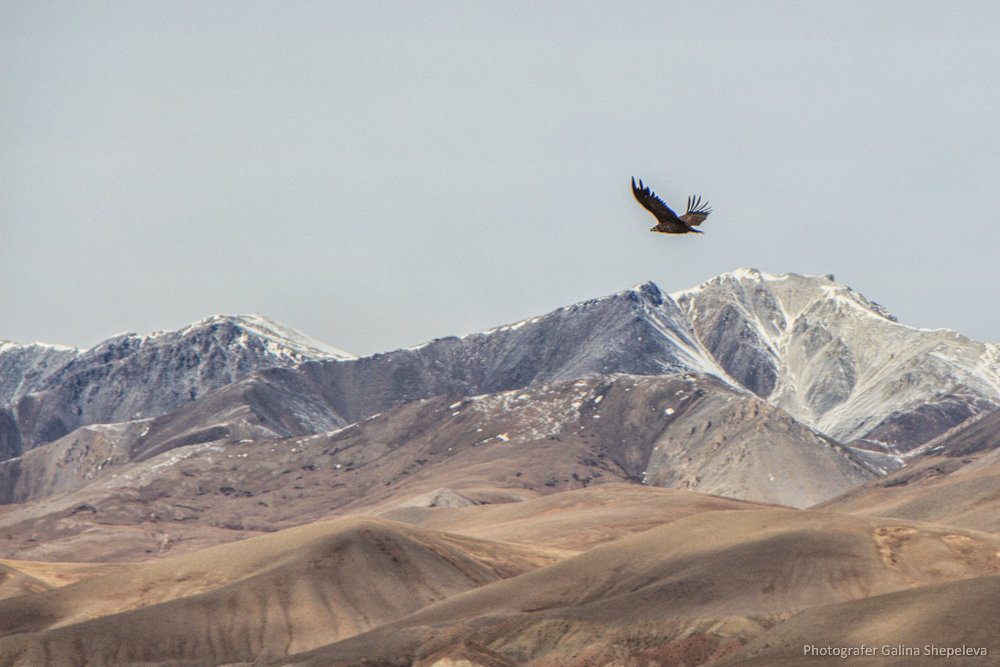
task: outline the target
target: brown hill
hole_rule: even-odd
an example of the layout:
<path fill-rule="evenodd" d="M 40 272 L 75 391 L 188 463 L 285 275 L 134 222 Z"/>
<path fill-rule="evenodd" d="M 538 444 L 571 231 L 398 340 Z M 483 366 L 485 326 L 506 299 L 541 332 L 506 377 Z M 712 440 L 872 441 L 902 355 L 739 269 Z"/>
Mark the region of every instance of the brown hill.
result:
<path fill-rule="evenodd" d="M 119 567 L 123 570 L 40 593 L 0 601 L 0 665 L 101 664 L 176 661 L 211 664 L 277 657 L 335 641 L 382 624 L 457 593 L 553 562 L 553 557 L 539 551 L 428 531 L 404 524 L 374 519 L 348 519 L 305 526 L 168 560 Z"/>
<path fill-rule="evenodd" d="M 46 590 L 50 588 L 43 580 L 11 565 L 12 561 L 0 562 L 0 599 Z"/>
<path fill-rule="evenodd" d="M 612 483 L 559 493 L 514 503 L 471 505 L 456 507 L 409 506 L 409 501 L 404 501 L 401 506 L 383 513 L 383 517 L 415 524 L 426 528 L 497 541 L 560 549 L 578 552 L 699 513 L 720 510 L 762 509 L 764 505 L 704 494 L 631 484 Z"/>
<path fill-rule="evenodd" d="M 953 531 L 932 525 L 859 518 L 822 512 L 772 509 L 702 513 L 608 544 L 550 566 L 457 595 L 376 630 L 290 660 L 296 664 L 362 664 L 364 658 L 396 665 L 443 650 L 459 641 L 474 642 L 519 665 L 599 665 L 631 655 L 683 655 L 687 649 L 715 658 L 769 629 L 788 616 L 809 608 L 869 597 L 930 582 L 952 580 L 1000 572 L 1000 537 L 965 531 Z"/>
<path fill-rule="evenodd" d="M 14 597 L 27 593 L 37 592 L 67 585 L 102 573 L 118 571 L 120 566 L 116 564 L 58 563 L 32 561 L 0 560 L 0 598 Z"/>
<path fill-rule="evenodd" d="M 1000 532 L 1000 411 L 992 411 L 971 419 L 929 443 L 910 459 L 907 466 L 884 477 L 869 482 L 817 507 L 833 511 L 896 517 L 933 522 L 992 532 Z"/>
<path fill-rule="evenodd" d="M 903 667 L 946 664 L 969 665 L 996 665 L 1000 654 L 1000 606 L 996 602 L 1000 597 L 1000 576 L 990 576 L 932 585 L 803 611 L 765 633 L 725 659 L 712 663 L 713 667 L 831 665 L 872 664 Z M 873 657 L 842 658 L 829 655 L 816 655 L 822 649 L 859 649 L 863 646 L 874 652 Z"/>

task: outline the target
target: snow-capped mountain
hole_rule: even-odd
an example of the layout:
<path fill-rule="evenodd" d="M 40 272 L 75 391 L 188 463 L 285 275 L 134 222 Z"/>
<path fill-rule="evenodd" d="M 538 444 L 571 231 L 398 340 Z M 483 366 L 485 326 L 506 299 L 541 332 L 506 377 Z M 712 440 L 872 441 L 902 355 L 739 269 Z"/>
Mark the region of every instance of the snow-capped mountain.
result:
<path fill-rule="evenodd" d="M 901 324 L 883 308 L 828 276 L 772 275 L 749 269 L 723 274 L 695 288 L 672 294 L 688 315 L 700 339 L 732 377 L 753 392 L 824 433 L 843 442 L 865 440 L 881 444 L 895 452 L 911 449 L 975 414 L 1000 403 L 1000 348 L 993 344 L 976 342 L 948 329 L 921 329 Z"/>
<path fill-rule="evenodd" d="M 263 317 L 212 317 L 181 330 L 144 336 L 122 333 L 88 350 L 8 345 L 0 352 L 0 374 L 9 417 L 7 431 L 9 456 L 63 436 L 78 426 L 156 417 L 244 378 L 256 386 L 241 386 L 234 394 L 266 393 L 270 400 L 292 407 L 289 434 L 353 422 L 404 401 L 449 393 L 470 395 L 509 390 L 534 383 L 587 377 L 616 372 L 652 375 L 673 372 L 696 372 L 727 376 L 702 345 L 677 305 L 650 282 L 612 295 L 568 306 L 546 315 L 470 335 L 438 339 L 418 346 L 358 359 Z"/>
<path fill-rule="evenodd" d="M 433 340 L 418 346 L 356 359 L 261 317 L 211 317 L 185 329 L 146 336 L 119 335 L 89 350 L 5 344 L 0 348 L 0 430 L 9 460 L 0 462 L 0 502 L 25 505 L 7 517 L 8 533 L 31 535 L 87 508 L 67 534 L 97 530 L 107 522 L 125 525 L 155 514 L 227 529 L 251 516 L 268 530 L 291 520 L 283 504 L 293 497 L 316 516 L 360 499 L 384 502 L 449 486 L 469 497 L 510 499 L 618 480 L 803 506 L 843 493 L 914 458 L 903 455 L 978 412 L 1000 405 L 998 349 L 945 330 L 923 330 L 899 324 L 881 307 L 826 276 L 774 275 L 741 269 L 670 297 L 650 283 L 479 333 Z"/>
<path fill-rule="evenodd" d="M 238 409 L 255 429 L 285 436 L 320 432 L 361 420 L 406 401 L 448 394 L 471 396 L 507 391 L 538 384 L 624 373 L 633 375 L 704 374 L 752 392 L 812 428 L 841 442 L 895 456 L 920 445 L 977 412 L 1000 404 L 1000 350 L 994 345 L 975 342 L 947 330 L 924 330 L 900 324 L 881 307 L 828 276 L 773 275 L 745 268 L 669 296 L 650 283 L 479 333 L 438 339 L 415 347 L 356 358 L 260 316 L 209 318 L 181 330 L 144 336 L 121 334 L 87 351 L 51 346 L 0 345 L 0 450 L 7 458 L 88 424 L 122 422 L 165 415 L 212 392 L 223 391 L 190 413 L 204 419 Z M 216 431 L 193 423 L 177 433 L 209 435 Z M 873 469 L 897 463 L 872 459 Z"/>
<path fill-rule="evenodd" d="M 16 402 L 48 379 L 57 377 L 60 370 L 78 356 L 79 352 L 76 348 L 38 343 L 27 345 L 20 345 L 0 340 L 0 460 L 5 460 L 20 453 L 22 446 L 21 436 L 14 416 L 13 407 Z"/>
<path fill-rule="evenodd" d="M 592 377 L 612 373 L 655 375 L 679 372 L 712 374 L 737 387 L 701 343 L 676 303 L 650 282 L 608 296 L 571 305 L 537 317 L 466 336 L 437 339 L 421 345 L 355 359 L 304 364 L 293 369 L 277 369 L 259 374 L 253 379 L 268 383 L 269 391 L 283 390 L 286 394 L 312 398 L 311 404 L 326 403 L 337 417 L 349 424 L 405 401 L 451 393 L 468 396 L 511 390 L 539 383 Z"/>
<path fill-rule="evenodd" d="M 194 399 L 262 369 L 292 366 L 306 361 L 351 358 L 349 354 L 326 345 L 296 331 L 258 315 L 244 316 L 213 316 L 178 331 L 158 332 L 144 337 L 133 333 L 119 334 L 89 349 L 33 344 L 0 343 L 0 441 L 9 456 L 36 445 L 53 440 L 82 425 L 136 419 L 164 414 Z"/>

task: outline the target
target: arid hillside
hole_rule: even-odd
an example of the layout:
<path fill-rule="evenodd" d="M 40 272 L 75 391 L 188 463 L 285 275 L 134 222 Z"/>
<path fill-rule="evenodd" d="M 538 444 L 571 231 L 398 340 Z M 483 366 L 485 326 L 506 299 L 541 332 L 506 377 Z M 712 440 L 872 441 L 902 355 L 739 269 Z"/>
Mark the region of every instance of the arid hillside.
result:
<path fill-rule="evenodd" d="M 798 623 L 838 622 L 847 603 L 867 613 L 893 602 L 890 594 L 937 590 L 1000 575 L 1000 536 L 925 523 L 757 505 L 693 493 L 619 484 L 556 493 L 523 502 L 442 507 L 396 507 L 383 518 L 348 518 L 321 522 L 164 559 L 112 566 L 30 566 L 12 561 L 2 562 L 11 591 L 0 603 L 0 664 L 102 664 L 149 662 L 362 665 L 445 664 L 464 655 L 471 665 L 574 665 L 645 664 L 713 664 L 731 653 L 765 661 L 770 655 L 759 638 L 796 630 Z M 920 623 L 927 609 L 918 604 L 912 609 Z"/>
<path fill-rule="evenodd" d="M 898 646 L 878 664 L 940 664 L 941 656 L 913 654 L 918 643 L 963 651 L 961 664 L 987 664 L 1000 655 L 992 600 L 1000 573 L 1000 351 L 951 332 L 902 326 L 882 307 L 826 276 L 777 276 L 742 269 L 671 297 L 650 283 L 482 332 L 366 357 L 352 357 L 263 318 L 210 318 L 178 332 L 117 336 L 90 350 L 0 343 L 0 666 L 157 664 L 469 667 L 617 667 L 829 664 L 830 655 L 809 654 L 809 646 Z"/>

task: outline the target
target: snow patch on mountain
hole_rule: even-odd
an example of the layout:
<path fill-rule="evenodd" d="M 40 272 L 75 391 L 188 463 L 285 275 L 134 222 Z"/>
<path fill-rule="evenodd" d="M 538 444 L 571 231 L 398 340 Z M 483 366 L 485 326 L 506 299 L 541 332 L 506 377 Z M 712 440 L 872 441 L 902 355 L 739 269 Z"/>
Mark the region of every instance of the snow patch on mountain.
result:
<path fill-rule="evenodd" d="M 195 399 L 263 369 L 292 367 L 303 362 L 349 359 L 353 356 L 259 315 L 240 316 L 213 316 L 177 331 L 161 331 L 144 337 L 131 332 L 114 336 L 89 349 L 6 343 L 0 348 L 0 447 L 8 457 L 26 449 L 61 437 L 77 427 L 92 423 L 116 422 L 163 415 Z"/>
<path fill-rule="evenodd" d="M 201 328 L 212 326 L 219 323 L 230 323 L 245 331 L 239 338 L 239 343 L 246 346 L 252 338 L 265 339 L 267 352 L 274 356 L 294 361 L 301 361 L 334 358 L 342 359 L 357 358 L 355 355 L 326 344 L 299 331 L 259 314 L 248 315 L 215 315 L 187 327 L 179 332 L 182 337 Z"/>
<path fill-rule="evenodd" d="M 775 275 L 743 268 L 714 278 L 695 288 L 672 294 L 691 320 L 699 336 L 722 366 L 743 386 L 824 433 L 845 442 L 866 438 L 893 448 L 914 446 L 984 408 L 1000 403 L 1000 351 L 995 345 L 973 341 L 947 329 L 922 329 L 901 324 L 887 310 L 829 276 Z"/>
<path fill-rule="evenodd" d="M 671 297 L 663 292 L 652 282 L 643 282 L 623 291 L 560 308 L 547 314 L 463 336 L 458 339 L 476 349 L 489 341 L 492 347 L 506 340 L 515 341 L 519 338 L 551 348 L 546 353 L 551 356 L 572 352 L 558 372 L 538 378 L 545 381 L 592 376 L 596 374 L 619 372 L 646 374 L 685 372 L 709 373 L 718 376 L 737 388 L 741 388 L 701 343 L 686 316 Z"/>
<path fill-rule="evenodd" d="M 80 354 L 80 350 L 71 347 L 38 343 L 23 345 L 6 341 L 0 341 L 0 407 L 8 406 L 19 397 L 31 390 L 36 384 L 57 373 Z"/>

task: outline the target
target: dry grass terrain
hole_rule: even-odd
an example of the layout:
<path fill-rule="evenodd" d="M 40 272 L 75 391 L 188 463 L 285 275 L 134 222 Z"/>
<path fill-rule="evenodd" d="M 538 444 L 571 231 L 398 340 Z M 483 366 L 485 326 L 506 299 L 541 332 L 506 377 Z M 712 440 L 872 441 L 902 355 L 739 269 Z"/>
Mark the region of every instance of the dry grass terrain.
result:
<path fill-rule="evenodd" d="M 1000 411 L 993 411 L 971 418 L 924 446 L 905 468 L 851 490 L 839 497 L 822 503 L 817 507 L 843 512 L 896 517 L 937 522 L 992 532 L 1000 532 Z"/>
<path fill-rule="evenodd" d="M 0 601 L 0 661 L 4 664 L 103 664 L 192 660 L 212 664 L 283 656 L 368 630 L 454 594 L 551 563 L 555 557 L 543 551 L 439 533 L 383 520 L 347 519 L 314 524 L 162 561 L 120 566 L 119 570 L 55 589 Z"/>
<path fill-rule="evenodd" d="M 1000 626 L 1000 576 L 991 576 L 926 586 L 836 605 L 817 607 L 797 614 L 718 663 L 719 667 L 851 664 L 873 664 L 906 667 L 913 665 L 996 665 L 1000 644 L 997 639 Z M 874 647 L 877 657 L 852 662 L 844 659 L 818 656 L 806 657 L 804 648 L 809 645 L 823 647 Z M 944 654 L 929 654 L 929 646 L 939 650 L 967 648 L 988 651 L 987 655 L 965 655 L 948 657 Z M 911 652 L 899 655 L 890 653 L 901 645 Z M 881 647 L 888 647 L 890 654 L 886 656 Z"/>
<path fill-rule="evenodd" d="M 692 515 L 715 510 L 760 509 L 768 505 L 696 493 L 629 484 L 607 484 L 594 487 L 544 496 L 521 502 L 452 507 L 409 506 L 406 501 L 396 508 L 380 514 L 385 517 L 411 523 L 427 528 L 493 540 L 560 549 L 575 553 Z"/>
<path fill-rule="evenodd" d="M 177 664 L 411 665 L 449 667 L 803 664 L 802 643 L 912 643 L 925 636 L 940 644 L 981 642 L 997 655 L 995 612 L 984 612 L 1000 578 L 1000 535 L 910 520 L 778 507 L 632 484 L 606 484 L 513 502 L 471 505 L 463 493 L 446 489 L 371 506 L 380 516 L 328 520 L 146 562 L 96 565 L 18 561 L 0 561 L 0 665 Z"/>
<path fill-rule="evenodd" d="M 118 564 L 62 563 L 39 561 L 0 560 L 0 599 L 17 596 L 26 593 L 43 591 L 67 585 L 96 575 L 121 570 Z"/>
<path fill-rule="evenodd" d="M 363 664 L 366 659 L 401 665 L 445 651 L 463 642 L 493 651 L 516 665 L 602 665 L 644 654 L 653 662 L 634 664 L 680 664 L 667 656 L 701 655 L 694 664 L 716 658 L 747 643 L 798 612 L 935 583 L 1000 573 L 1000 537 L 927 524 L 861 518 L 822 512 L 768 509 L 745 511 L 714 511 L 692 516 L 593 549 L 550 566 L 459 594 L 376 630 L 290 660 L 287 664 Z"/>

